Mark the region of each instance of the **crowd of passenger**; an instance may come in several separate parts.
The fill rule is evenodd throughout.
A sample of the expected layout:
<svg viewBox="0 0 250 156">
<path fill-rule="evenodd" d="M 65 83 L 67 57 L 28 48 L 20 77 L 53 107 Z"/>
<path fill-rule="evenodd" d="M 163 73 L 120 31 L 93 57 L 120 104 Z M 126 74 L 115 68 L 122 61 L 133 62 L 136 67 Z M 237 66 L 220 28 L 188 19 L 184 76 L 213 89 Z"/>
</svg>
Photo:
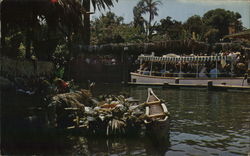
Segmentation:
<svg viewBox="0 0 250 156">
<path fill-rule="evenodd" d="M 197 62 L 188 61 L 184 62 L 165 62 L 167 63 L 159 62 L 153 62 L 152 67 L 152 71 L 151 68 L 151 62 L 143 62 L 140 66 L 138 72 L 145 75 L 159 76 L 170 77 L 205 77 L 203 78 L 209 77 L 214 78 L 219 77 L 244 76 L 247 70 L 247 61 L 246 57 L 243 53 L 237 52 L 236 53 L 232 52 L 222 52 L 217 55 L 224 56 L 231 56 L 235 58 L 233 62 L 229 61 L 221 60 L 216 63 L 216 61 L 200 62 L 197 65 Z M 196 56 L 194 55 L 188 55 L 191 56 Z"/>
<path fill-rule="evenodd" d="M 87 56 L 82 55 L 82 56 L 76 58 L 77 60 L 75 61 L 83 63 L 90 65 L 95 65 L 99 64 L 106 65 L 116 65 L 120 63 L 119 58 L 116 57 L 111 55 L 85 55 Z"/>
</svg>

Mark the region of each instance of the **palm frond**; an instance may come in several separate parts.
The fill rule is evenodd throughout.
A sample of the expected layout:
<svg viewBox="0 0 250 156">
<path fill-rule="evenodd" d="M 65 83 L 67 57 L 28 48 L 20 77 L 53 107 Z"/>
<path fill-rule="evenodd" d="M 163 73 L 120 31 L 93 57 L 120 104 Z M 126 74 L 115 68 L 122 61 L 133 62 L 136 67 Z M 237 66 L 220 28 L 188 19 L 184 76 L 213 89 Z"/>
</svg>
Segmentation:
<svg viewBox="0 0 250 156">
<path fill-rule="evenodd" d="M 112 133 L 121 132 L 125 132 L 125 128 L 126 124 L 124 121 L 115 119 L 113 119 L 109 121 L 107 128 L 106 135 L 110 135 Z"/>
</svg>

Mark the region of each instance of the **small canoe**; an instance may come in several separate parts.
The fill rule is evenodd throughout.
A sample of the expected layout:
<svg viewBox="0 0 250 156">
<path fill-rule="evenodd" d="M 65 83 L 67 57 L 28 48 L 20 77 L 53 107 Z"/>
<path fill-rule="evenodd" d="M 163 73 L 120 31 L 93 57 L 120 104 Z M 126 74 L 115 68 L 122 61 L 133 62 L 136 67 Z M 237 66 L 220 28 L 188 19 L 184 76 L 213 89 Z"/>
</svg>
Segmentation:
<svg viewBox="0 0 250 156">
<path fill-rule="evenodd" d="M 165 103 L 163 102 L 156 96 L 151 88 L 148 88 L 148 96 L 147 100 L 145 104 L 146 106 L 146 112 L 145 110 L 146 119 L 143 121 L 147 124 L 154 122 L 155 123 L 163 123 L 167 121 L 169 117 L 169 113 Z"/>
</svg>

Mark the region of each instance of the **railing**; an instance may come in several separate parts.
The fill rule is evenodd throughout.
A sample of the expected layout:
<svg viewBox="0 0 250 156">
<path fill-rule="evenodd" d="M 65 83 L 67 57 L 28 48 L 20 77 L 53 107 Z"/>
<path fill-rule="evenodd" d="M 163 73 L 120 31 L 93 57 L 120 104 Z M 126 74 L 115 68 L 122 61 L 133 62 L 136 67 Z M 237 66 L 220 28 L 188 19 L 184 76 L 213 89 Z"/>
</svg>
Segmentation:
<svg viewBox="0 0 250 156">
<path fill-rule="evenodd" d="M 235 75 L 231 73 L 225 72 L 221 72 L 216 74 L 216 73 L 211 74 L 209 73 L 189 73 L 179 72 L 175 72 L 171 73 L 167 72 L 151 71 L 152 72 L 148 71 L 142 70 L 137 70 L 137 73 L 144 75 L 154 76 L 165 77 L 194 77 L 207 78 L 211 77 L 209 78 L 224 77 L 235 77 L 235 76 L 239 77 L 243 77 L 245 75 L 243 74 Z M 203 76 L 200 75 L 202 74 Z"/>
</svg>

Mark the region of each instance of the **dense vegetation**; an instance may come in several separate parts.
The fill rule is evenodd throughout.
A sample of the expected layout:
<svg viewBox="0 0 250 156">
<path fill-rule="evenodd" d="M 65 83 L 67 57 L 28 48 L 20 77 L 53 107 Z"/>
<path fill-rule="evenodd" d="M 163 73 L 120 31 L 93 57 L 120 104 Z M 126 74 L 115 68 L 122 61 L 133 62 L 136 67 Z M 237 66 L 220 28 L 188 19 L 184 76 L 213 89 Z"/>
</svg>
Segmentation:
<svg viewBox="0 0 250 156">
<path fill-rule="evenodd" d="M 15 58 L 37 58 L 40 60 L 51 60 L 56 57 L 64 57 L 68 59 L 78 54 L 79 50 L 73 50 L 77 46 L 85 46 L 90 44 L 94 45 L 112 43 L 138 43 L 173 40 L 193 40 L 201 42 L 212 43 L 220 41 L 223 37 L 229 33 L 229 26 L 234 27 L 238 32 L 244 29 L 240 20 L 241 16 L 239 13 L 221 9 L 210 10 L 202 16 L 195 15 L 187 19 L 184 23 L 175 20 L 168 16 L 158 22 L 154 21 L 154 17 L 158 15 L 158 7 L 161 2 L 154 0 L 142 0 L 133 8 L 134 20 L 129 23 L 124 23 L 123 18 L 118 16 L 111 12 L 104 14 L 98 18 L 90 22 L 90 4 L 94 5 L 94 9 L 107 8 L 112 7 L 114 2 L 119 0 L 91 0 L 87 1 L 75 0 L 43 0 L 37 1 L 15 0 L 3 0 L 1 7 L 2 33 L 2 47 L 5 55 Z"/>
<path fill-rule="evenodd" d="M 123 18 L 116 16 L 113 12 L 108 12 L 92 22 L 92 36 L 91 40 L 92 44 L 116 43 L 131 42 L 140 42 L 153 41 L 176 40 L 183 40 L 192 39 L 197 41 L 201 41 L 211 43 L 219 42 L 224 36 L 229 34 L 229 28 L 230 26 L 237 30 L 236 32 L 243 30 L 242 24 L 240 20 L 241 16 L 240 14 L 222 9 L 211 10 L 204 14 L 204 16 L 202 17 L 195 15 L 189 18 L 183 24 L 181 21 L 177 21 L 168 16 L 165 18 L 160 20 L 160 22 L 155 22 L 151 27 L 151 21 L 143 18 L 142 13 L 138 13 L 140 9 L 138 5 L 134 9 L 134 21 L 128 24 L 123 24 Z"/>
<path fill-rule="evenodd" d="M 37 1 L 31 0 L 3 0 L 1 3 L 1 9 L 2 39 L 1 43 L 3 48 L 4 54 L 12 57 L 25 58 L 31 58 L 31 56 L 36 56 L 36 58 L 43 60 L 51 60 L 54 53 L 59 53 L 63 51 L 65 57 L 70 58 L 72 55 L 73 44 L 79 44 L 88 45 L 90 37 L 90 17 L 91 12 L 89 12 L 91 3 L 94 9 L 108 8 L 111 7 L 116 0 L 41 0 Z"/>
</svg>

